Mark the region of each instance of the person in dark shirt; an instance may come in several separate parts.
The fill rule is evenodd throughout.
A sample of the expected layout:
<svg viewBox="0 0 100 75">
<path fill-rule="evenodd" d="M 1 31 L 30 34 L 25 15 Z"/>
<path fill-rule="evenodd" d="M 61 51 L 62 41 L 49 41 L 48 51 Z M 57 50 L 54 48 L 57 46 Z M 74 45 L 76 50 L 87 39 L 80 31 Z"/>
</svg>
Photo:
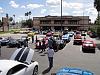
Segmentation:
<svg viewBox="0 0 100 75">
<path fill-rule="evenodd" d="M 43 38 L 42 43 L 42 52 L 44 52 L 46 47 L 45 44 L 45 40 Z"/>
</svg>

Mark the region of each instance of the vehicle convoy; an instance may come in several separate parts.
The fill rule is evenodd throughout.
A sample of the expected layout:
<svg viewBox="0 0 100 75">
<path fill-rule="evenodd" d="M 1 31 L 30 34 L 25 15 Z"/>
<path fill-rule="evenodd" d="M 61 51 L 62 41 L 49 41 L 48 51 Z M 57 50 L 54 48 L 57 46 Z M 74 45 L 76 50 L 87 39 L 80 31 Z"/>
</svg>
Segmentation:
<svg viewBox="0 0 100 75">
<path fill-rule="evenodd" d="M 23 48 L 20 48 L 18 49 L 14 52 L 9 60 L 0 60 L 0 75 L 38 75 L 38 62 L 34 61 L 32 61 L 33 56 L 34 52 L 35 51 L 27 47 Z"/>
</svg>

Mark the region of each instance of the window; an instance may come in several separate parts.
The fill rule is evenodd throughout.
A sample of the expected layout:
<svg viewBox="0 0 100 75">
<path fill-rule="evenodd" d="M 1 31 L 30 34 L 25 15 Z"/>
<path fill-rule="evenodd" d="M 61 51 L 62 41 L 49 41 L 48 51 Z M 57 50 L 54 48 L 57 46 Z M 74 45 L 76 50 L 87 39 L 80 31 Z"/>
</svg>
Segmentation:
<svg viewBox="0 0 100 75">
<path fill-rule="evenodd" d="M 26 65 L 20 64 L 12 68 L 8 71 L 7 75 L 11 75 L 21 70 L 26 67 Z"/>
</svg>

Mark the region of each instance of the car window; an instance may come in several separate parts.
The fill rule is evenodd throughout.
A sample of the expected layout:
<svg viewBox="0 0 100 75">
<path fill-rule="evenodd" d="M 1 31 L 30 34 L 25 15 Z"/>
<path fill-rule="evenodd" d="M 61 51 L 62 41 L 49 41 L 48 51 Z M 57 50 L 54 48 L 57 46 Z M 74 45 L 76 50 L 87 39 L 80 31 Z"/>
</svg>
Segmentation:
<svg viewBox="0 0 100 75">
<path fill-rule="evenodd" d="M 12 68 L 8 71 L 7 75 L 11 75 L 21 70 L 26 67 L 26 65 L 20 64 Z"/>
</svg>

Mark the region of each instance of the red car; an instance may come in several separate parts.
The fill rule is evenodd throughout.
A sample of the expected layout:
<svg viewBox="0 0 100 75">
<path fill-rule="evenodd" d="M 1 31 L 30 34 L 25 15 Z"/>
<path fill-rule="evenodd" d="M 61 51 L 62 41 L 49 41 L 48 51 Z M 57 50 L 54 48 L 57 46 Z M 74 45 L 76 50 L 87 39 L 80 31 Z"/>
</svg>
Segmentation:
<svg viewBox="0 0 100 75">
<path fill-rule="evenodd" d="M 95 52 L 96 44 L 95 45 L 94 41 L 88 40 L 84 40 L 86 41 L 83 41 L 82 47 L 82 51 L 90 51 Z"/>
<path fill-rule="evenodd" d="M 41 49 L 43 43 L 42 42 L 43 40 L 44 39 L 45 43 L 46 48 L 48 44 L 48 40 L 49 39 L 45 38 L 42 39 L 39 39 L 36 43 L 36 49 Z"/>
<path fill-rule="evenodd" d="M 74 36 L 74 40 L 73 44 L 75 45 L 76 44 L 82 44 L 82 38 L 81 34 L 77 34 L 75 35 Z"/>
</svg>

